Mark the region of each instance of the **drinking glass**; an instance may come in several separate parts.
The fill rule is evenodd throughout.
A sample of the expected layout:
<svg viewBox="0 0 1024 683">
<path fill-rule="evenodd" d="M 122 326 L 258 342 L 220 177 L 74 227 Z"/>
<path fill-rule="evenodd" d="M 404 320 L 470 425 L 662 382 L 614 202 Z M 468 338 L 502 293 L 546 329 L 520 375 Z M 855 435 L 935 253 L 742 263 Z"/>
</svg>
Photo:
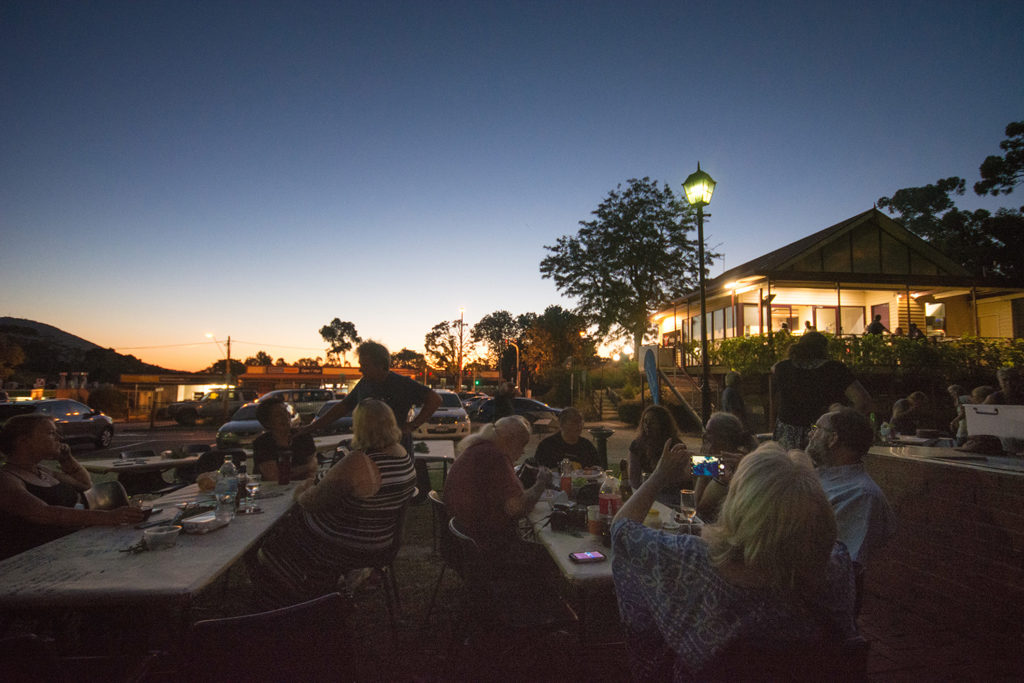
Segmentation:
<svg viewBox="0 0 1024 683">
<path fill-rule="evenodd" d="M 680 513 L 687 518 L 687 533 L 692 535 L 692 521 L 696 514 L 696 500 L 694 490 L 682 489 L 680 492 Z"/>
<path fill-rule="evenodd" d="M 257 474 L 249 474 L 246 483 L 247 498 L 246 503 L 246 512 L 250 514 L 254 512 L 256 503 L 256 495 L 260 489 L 261 475 Z"/>
</svg>

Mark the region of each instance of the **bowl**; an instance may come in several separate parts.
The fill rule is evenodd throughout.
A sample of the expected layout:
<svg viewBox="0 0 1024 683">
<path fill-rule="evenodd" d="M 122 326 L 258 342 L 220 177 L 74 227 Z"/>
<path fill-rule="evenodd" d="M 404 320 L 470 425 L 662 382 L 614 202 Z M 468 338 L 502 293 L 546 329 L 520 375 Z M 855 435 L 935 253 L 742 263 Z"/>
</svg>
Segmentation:
<svg viewBox="0 0 1024 683">
<path fill-rule="evenodd" d="M 171 548 L 176 545 L 177 539 L 182 527 L 178 525 L 162 525 L 144 530 L 144 543 L 149 550 L 159 550 Z"/>
</svg>

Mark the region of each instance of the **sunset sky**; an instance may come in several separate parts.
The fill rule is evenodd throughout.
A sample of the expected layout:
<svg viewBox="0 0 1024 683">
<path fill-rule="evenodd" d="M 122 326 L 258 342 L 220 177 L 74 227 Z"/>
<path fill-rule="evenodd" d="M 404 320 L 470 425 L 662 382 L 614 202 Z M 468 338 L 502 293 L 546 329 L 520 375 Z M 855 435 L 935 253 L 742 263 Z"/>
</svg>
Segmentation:
<svg viewBox="0 0 1024 683">
<path fill-rule="evenodd" d="M 0 314 L 33 319 L 168 368 L 197 371 L 222 355 L 204 333 L 233 340 L 232 356 L 243 359 L 261 349 L 287 359 L 325 354 L 318 329 L 335 317 L 354 322 L 362 337 L 421 350 L 429 328 L 466 310 L 467 325 L 495 310 L 539 313 L 550 304 L 572 307 L 538 271 L 546 246 L 575 231 L 616 184 L 647 175 L 679 190 L 698 163 L 718 181 L 707 227 L 709 245 L 725 254 L 713 275 L 871 207 L 880 196 L 956 174 L 974 183 L 984 156 L 997 153 L 1007 122 L 1024 119 L 1024 2 L 948 2 L 356 2 L 62 2 L 4 0 L 0 14 Z M 959 202 L 963 208 L 1020 206 L 1022 199 L 982 200 L 969 193 Z"/>
</svg>

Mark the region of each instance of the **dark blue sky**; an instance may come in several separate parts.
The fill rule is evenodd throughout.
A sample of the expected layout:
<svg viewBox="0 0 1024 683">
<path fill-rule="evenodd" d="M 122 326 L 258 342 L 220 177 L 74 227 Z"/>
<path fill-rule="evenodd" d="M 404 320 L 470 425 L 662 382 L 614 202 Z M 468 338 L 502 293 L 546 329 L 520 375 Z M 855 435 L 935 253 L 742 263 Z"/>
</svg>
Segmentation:
<svg viewBox="0 0 1024 683">
<path fill-rule="evenodd" d="M 714 274 L 869 208 L 879 196 L 955 174 L 974 182 L 983 157 L 997 152 L 1006 123 L 1024 118 L 1024 2 L 715 3 L 643 2 L 7 2 L 0 4 L 0 259 L 2 313 L 39 320 L 165 365 L 193 370 L 220 353 L 204 341 L 204 331 L 241 340 L 234 355 L 251 355 L 260 348 L 288 359 L 322 354 L 318 328 L 334 317 L 353 321 L 363 336 L 419 349 L 430 326 L 465 309 L 469 324 L 495 309 L 540 312 L 551 303 L 571 306 L 537 270 L 546 245 L 575 230 L 612 188 L 632 177 L 651 176 L 678 189 L 698 161 L 719 182 L 707 227 L 710 243 L 726 255 Z M 967 196 L 962 207 L 1012 205 Z M 145 350 L 138 347 L 194 343 L 200 346 Z"/>
</svg>

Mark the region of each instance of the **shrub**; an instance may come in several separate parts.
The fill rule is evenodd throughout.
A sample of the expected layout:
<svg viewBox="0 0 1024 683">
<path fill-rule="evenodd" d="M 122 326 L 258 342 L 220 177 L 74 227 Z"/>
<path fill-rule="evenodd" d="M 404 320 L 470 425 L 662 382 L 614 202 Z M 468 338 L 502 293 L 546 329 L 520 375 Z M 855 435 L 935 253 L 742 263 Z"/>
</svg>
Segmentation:
<svg viewBox="0 0 1024 683">
<path fill-rule="evenodd" d="M 112 417 L 119 418 L 124 418 L 127 416 L 128 398 L 126 394 L 115 387 L 111 385 L 103 385 L 89 393 L 88 405 L 93 408 L 101 411 Z"/>
<path fill-rule="evenodd" d="M 639 425 L 640 417 L 642 412 L 641 403 L 635 400 L 624 400 L 619 402 L 617 407 L 619 418 L 621 421 L 634 426 Z"/>
</svg>

